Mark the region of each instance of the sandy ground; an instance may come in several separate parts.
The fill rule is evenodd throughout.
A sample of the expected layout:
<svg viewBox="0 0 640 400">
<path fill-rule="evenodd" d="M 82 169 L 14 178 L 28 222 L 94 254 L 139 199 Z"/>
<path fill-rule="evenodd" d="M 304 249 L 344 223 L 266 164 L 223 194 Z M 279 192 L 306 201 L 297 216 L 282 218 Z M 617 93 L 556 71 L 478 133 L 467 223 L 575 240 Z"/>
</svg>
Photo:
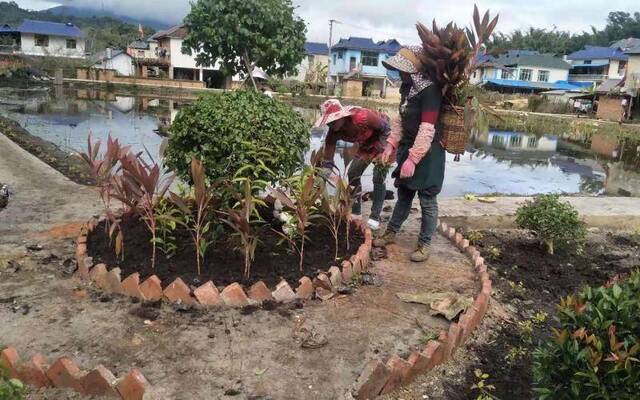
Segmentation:
<svg viewBox="0 0 640 400">
<path fill-rule="evenodd" d="M 73 238 L 78 232 L 78 224 L 99 211 L 92 189 L 74 184 L 0 135 L 0 181 L 9 183 L 15 194 L 6 210 L 0 212 L 0 322 L 0 346 L 13 345 L 26 357 L 40 351 L 51 360 L 62 355 L 71 355 L 85 370 L 102 364 L 120 376 L 133 367 L 139 367 L 152 384 L 158 399 L 340 399 L 345 397 L 368 359 L 375 356 L 385 360 L 394 353 L 404 356 L 421 344 L 425 337 L 446 327 L 448 322 L 442 318 L 429 316 L 426 306 L 402 303 L 396 296 L 397 292 L 417 293 L 453 290 L 465 296 L 473 296 L 478 290 L 470 264 L 460 252 L 441 236 L 435 237 L 434 254 L 428 264 L 419 266 L 407 262 L 408 253 L 413 249 L 418 228 L 418 213 L 412 214 L 397 244 L 389 248 L 388 258 L 375 263 L 373 271 L 376 275 L 375 285 L 363 286 L 350 296 L 339 296 L 327 302 L 312 301 L 303 306 L 283 306 L 275 310 L 259 310 L 245 316 L 238 310 L 177 311 L 167 304 L 159 308 L 159 317 L 151 325 L 135 313 L 141 306 L 128 299 L 107 297 L 69 276 L 70 259 L 74 254 Z M 318 349 L 302 349 L 295 332 L 300 320 L 304 327 L 327 337 L 328 345 Z M 57 391 L 46 390 L 31 394 L 32 399 L 54 399 L 75 398 L 73 394 Z M 42 246 L 41 250 L 27 250 L 33 244 Z"/>
</svg>

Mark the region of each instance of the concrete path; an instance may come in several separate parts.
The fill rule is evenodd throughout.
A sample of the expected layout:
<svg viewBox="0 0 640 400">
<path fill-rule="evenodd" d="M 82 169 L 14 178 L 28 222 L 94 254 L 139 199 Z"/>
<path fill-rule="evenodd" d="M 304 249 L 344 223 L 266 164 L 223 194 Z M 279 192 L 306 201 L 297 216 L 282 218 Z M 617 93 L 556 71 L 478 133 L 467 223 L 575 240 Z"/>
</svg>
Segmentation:
<svg viewBox="0 0 640 400">
<path fill-rule="evenodd" d="M 0 132 L 0 182 L 8 184 L 13 193 L 8 205 L 4 210 L 0 211 L 0 250 L 5 249 L 22 241 L 29 235 L 45 231 L 62 224 L 85 221 L 98 212 L 99 208 L 99 198 L 91 188 L 76 184 L 34 156 L 24 150 Z"/>
</svg>

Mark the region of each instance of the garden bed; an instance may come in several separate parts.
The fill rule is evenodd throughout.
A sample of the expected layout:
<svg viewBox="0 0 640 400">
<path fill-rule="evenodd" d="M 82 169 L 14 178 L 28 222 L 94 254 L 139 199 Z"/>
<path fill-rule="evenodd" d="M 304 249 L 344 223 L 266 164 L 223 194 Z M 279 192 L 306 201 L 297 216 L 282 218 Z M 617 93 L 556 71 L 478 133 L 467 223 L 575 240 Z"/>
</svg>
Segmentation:
<svg viewBox="0 0 640 400">
<path fill-rule="evenodd" d="M 560 299 L 578 291 L 586 285 L 598 287 L 618 275 L 625 275 L 640 266 L 640 237 L 634 234 L 595 232 L 589 234 L 582 251 L 559 252 L 555 255 L 548 255 L 533 236 L 522 230 L 493 230 L 480 232 L 483 238 L 477 241 L 476 245 L 490 266 L 497 298 L 504 306 L 512 318 L 496 321 L 499 325 L 490 331 L 487 339 L 470 345 L 470 350 L 477 358 L 477 363 L 469 365 L 463 378 L 465 383 L 452 390 L 449 399 L 467 399 L 478 394 L 470 388 L 477 380 L 474 372 L 477 367 L 490 376 L 489 383 L 497 388 L 492 394 L 502 399 L 519 398 L 532 398 L 532 350 L 538 343 L 548 339 L 555 324 L 553 317 Z M 524 333 L 522 326 L 532 320 L 532 332 Z M 543 314 L 547 316 L 544 320 L 534 321 Z"/>
<path fill-rule="evenodd" d="M 308 233 L 310 239 L 306 245 L 303 270 L 299 270 L 299 257 L 272 229 L 271 224 L 257 228 L 257 235 L 260 239 L 255 254 L 255 259 L 249 280 L 243 280 L 244 256 L 237 241 L 231 233 L 225 232 L 206 254 L 202 268 L 202 274 L 198 275 L 196 269 L 195 249 L 190 234 L 179 226 L 175 233 L 177 249 L 173 256 L 168 257 L 158 250 L 155 269 L 151 269 L 151 236 L 145 225 L 138 220 L 130 219 L 121 226 L 125 235 L 124 247 L 125 251 L 123 261 L 115 255 L 112 242 L 105 232 L 104 221 L 88 236 L 87 245 L 88 253 L 93 259 L 94 263 L 103 263 L 111 267 L 120 267 L 123 278 L 138 271 L 141 281 L 154 274 L 159 277 L 164 287 L 179 277 L 187 284 L 198 285 L 209 280 L 224 286 L 237 282 L 249 285 L 261 281 L 272 288 L 284 279 L 289 282 L 296 282 L 304 276 L 314 277 L 334 265 L 340 265 L 343 260 L 348 260 L 363 242 L 363 234 L 357 229 L 350 229 L 350 245 L 348 251 L 346 244 L 346 230 L 343 226 L 340 234 L 338 260 L 334 260 L 335 248 L 334 239 L 327 227 L 320 225 L 313 225 Z"/>
</svg>

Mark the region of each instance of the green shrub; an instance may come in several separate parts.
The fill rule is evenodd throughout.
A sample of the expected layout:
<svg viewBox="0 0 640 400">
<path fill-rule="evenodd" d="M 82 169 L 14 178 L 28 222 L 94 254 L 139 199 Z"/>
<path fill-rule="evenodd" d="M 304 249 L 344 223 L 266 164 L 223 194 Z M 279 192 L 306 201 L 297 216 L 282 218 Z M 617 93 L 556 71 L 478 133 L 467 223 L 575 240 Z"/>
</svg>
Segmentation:
<svg viewBox="0 0 640 400">
<path fill-rule="evenodd" d="M 532 112 L 536 112 L 540 110 L 545 103 L 547 103 L 547 98 L 543 96 L 537 95 L 533 95 L 529 97 L 528 98 L 528 110 Z"/>
<path fill-rule="evenodd" d="M 566 202 L 561 202 L 558 195 L 553 194 L 537 196 L 533 201 L 528 201 L 516 211 L 516 222 L 520 228 L 532 230 L 546 246 L 549 254 L 554 254 L 555 248 L 559 246 L 579 243 L 586 237 L 586 231 L 584 223 L 579 219 L 579 215 L 576 209 L 570 204 Z"/>
<path fill-rule="evenodd" d="M 309 127 L 301 116 L 288 105 L 253 91 L 236 91 L 204 97 L 192 105 L 181 110 L 170 129 L 170 137 L 166 155 L 168 166 L 173 169 L 186 181 L 190 181 L 190 165 L 193 157 L 202 160 L 208 177 L 211 181 L 221 178 L 232 178 L 241 167 L 262 165 L 267 168 L 254 168 L 258 176 L 250 177 L 255 181 L 260 180 L 270 182 L 274 182 L 290 176 L 302 166 L 304 153 L 308 149 L 310 141 Z"/>
<path fill-rule="evenodd" d="M 20 380 L 16 379 L 11 379 L 7 370 L 0 364 L 0 400 L 20 400 L 24 399 L 25 391 L 25 386 Z"/>
<path fill-rule="evenodd" d="M 625 400 L 638 399 L 640 395 L 640 309 L 640 271 L 633 274 L 627 281 L 595 289 L 587 288 L 578 296 L 569 297 L 561 302 L 556 320 L 559 324 L 559 329 L 554 331 L 554 337 L 548 342 L 538 347 L 534 353 L 534 389 L 540 400 L 551 399 L 598 399 Z"/>
</svg>

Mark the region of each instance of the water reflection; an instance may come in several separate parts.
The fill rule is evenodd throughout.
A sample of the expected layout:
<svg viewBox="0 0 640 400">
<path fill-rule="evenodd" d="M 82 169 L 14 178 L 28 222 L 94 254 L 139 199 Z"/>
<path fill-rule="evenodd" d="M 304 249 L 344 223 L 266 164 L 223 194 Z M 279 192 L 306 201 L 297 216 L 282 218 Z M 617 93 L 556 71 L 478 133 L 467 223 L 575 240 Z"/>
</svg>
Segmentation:
<svg viewBox="0 0 640 400">
<path fill-rule="evenodd" d="M 553 135 L 538 136 L 516 132 L 493 131 L 476 137 L 460 162 L 453 162 L 453 156 L 448 155 L 445 182 L 442 195 L 446 197 L 459 196 L 469 193 L 483 195 L 495 193 L 525 195 L 554 192 L 573 194 L 599 195 L 603 194 L 640 196 L 640 142 L 624 141 L 603 135 L 596 135 L 585 143 L 568 141 Z M 111 134 L 138 151 L 148 148 L 153 155 L 180 109 L 194 101 L 195 97 L 177 97 L 139 94 L 135 96 L 119 93 L 91 90 L 67 90 L 45 88 L 24 90 L 0 88 L 0 114 L 16 120 L 32 133 L 52 142 L 69 151 L 84 150 L 89 131 L 94 137 L 104 140 Z M 338 167 L 344 170 L 345 164 L 352 157 L 353 149 L 338 148 L 335 161 Z M 312 150 L 321 148 L 325 130 L 312 130 L 311 136 Z M 314 122 L 318 117 L 318 109 L 297 108 L 307 121 Z M 371 190 L 372 167 L 363 176 L 364 190 Z M 394 185 L 389 178 L 388 185 L 390 190 Z"/>
</svg>

